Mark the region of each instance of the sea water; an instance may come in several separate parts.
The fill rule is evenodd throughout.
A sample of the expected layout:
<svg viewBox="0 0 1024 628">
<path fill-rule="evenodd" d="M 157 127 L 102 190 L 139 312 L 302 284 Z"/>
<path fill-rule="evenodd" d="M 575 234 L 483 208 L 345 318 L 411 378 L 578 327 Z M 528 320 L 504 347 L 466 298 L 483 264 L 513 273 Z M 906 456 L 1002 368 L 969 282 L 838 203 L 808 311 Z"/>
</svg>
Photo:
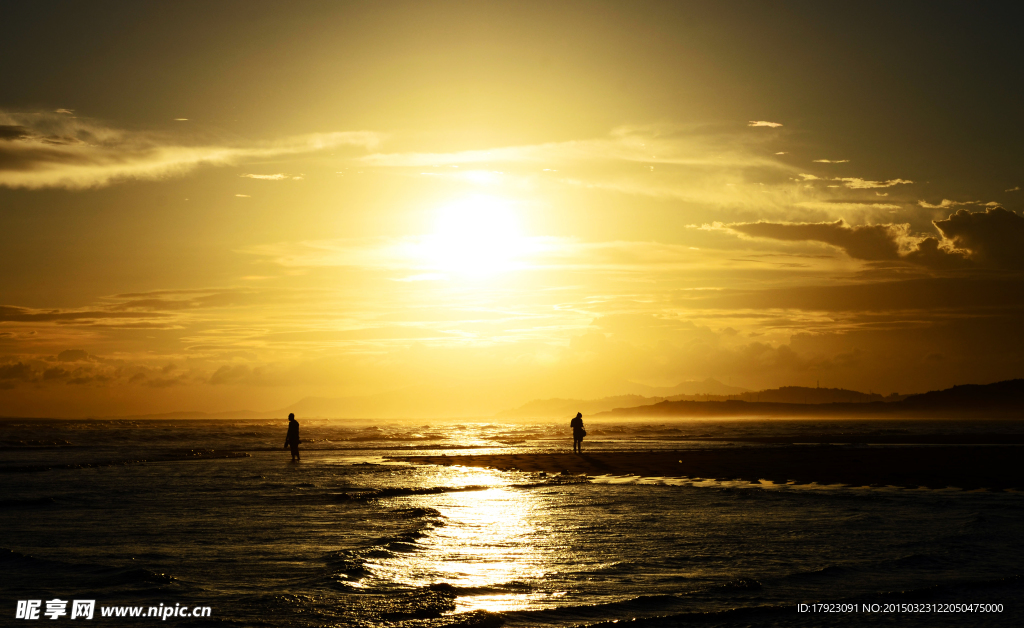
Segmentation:
<svg viewBox="0 0 1024 628">
<path fill-rule="evenodd" d="M 586 626 L 628 622 L 633 626 L 1016 625 L 1021 624 L 1024 495 L 1014 492 L 798 486 L 754 486 L 740 483 L 648 478 L 579 477 L 388 461 L 392 455 L 565 452 L 567 437 L 551 425 L 476 422 L 416 424 L 304 421 L 302 462 L 292 463 L 283 445 L 285 421 L 57 421 L 4 419 L 0 429 L 0 625 L 14 625 L 18 600 L 84 600 L 97 600 L 94 621 L 111 624 L 167 622 L 192 626 Z M 589 450 L 743 446 L 689 441 L 687 436 L 836 430 L 836 423 L 668 422 L 589 426 Z M 209 617 L 100 617 L 102 607 L 210 608 Z M 847 430 L 936 431 L 936 423 L 872 423 L 838 426 Z M 924 612 L 941 604 L 998 604 L 1002 612 Z M 940 429 L 999 431 L 1003 426 L 946 423 Z M 815 603 L 842 604 L 846 612 L 813 612 Z M 207 450 L 246 452 L 248 457 L 225 457 Z"/>
</svg>

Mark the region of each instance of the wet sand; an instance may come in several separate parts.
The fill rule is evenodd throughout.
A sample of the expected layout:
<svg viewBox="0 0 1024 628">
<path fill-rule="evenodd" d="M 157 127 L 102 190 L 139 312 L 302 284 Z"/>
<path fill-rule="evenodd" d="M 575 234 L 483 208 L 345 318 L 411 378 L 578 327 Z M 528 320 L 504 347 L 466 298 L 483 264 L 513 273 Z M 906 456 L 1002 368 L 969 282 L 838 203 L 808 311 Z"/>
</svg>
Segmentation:
<svg viewBox="0 0 1024 628">
<path fill-rule="evenodd" d="M 840 484 L 850 486 L 886 486 L 975 489 L 1024 489 L 1024 465 L 1020 464 L 1024 446 L 939 446 L 907 447 L 903 446 L 861 447 L 813 445 L 778 447 L 745 447 L 676 451 L 565 453 L 439 456 L 403 456 L 390 459 L 420 464 L 446 464 L 534 472 L 598 475 L 635 475 L 649 477 L 681 477 L 693 479 L 738 480 L 752 482 Z"/>
</svg>

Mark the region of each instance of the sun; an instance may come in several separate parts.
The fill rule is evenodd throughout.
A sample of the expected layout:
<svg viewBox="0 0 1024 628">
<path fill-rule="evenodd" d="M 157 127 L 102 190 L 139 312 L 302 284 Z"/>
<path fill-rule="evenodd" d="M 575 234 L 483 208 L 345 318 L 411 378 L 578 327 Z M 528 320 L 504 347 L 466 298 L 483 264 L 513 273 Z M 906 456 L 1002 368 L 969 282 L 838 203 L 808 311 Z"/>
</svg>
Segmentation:
<svg viewBox="0 0 1024 628">
<path fill-rule="evenodd" d="M 523 236 L 518 215 L 511 202 L 497 197 L 477 195 L 448 204 L 438 209 L 433 233 L 425 238 L 422 250 L 424 260 L 434 271 L 450 274 L 472 277 L 488 276 L 523 267 L 523 258 L 529 251 L 529 240 Z"/>
</svg>

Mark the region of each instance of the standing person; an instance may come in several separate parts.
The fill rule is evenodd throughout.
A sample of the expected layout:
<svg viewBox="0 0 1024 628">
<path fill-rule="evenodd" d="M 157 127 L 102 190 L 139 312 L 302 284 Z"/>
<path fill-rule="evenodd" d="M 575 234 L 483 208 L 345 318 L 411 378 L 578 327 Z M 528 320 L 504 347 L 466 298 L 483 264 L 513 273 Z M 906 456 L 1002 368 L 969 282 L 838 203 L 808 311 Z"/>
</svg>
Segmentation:
<svg viewBox="0 0 1024 628">
<path fill-rule="evenodd" d="M 581 413 L 577 413 L 576 417 L 571 420 L 570 425 L 573 431 L 573 449 L 574 453 L 582 453 L 582 440 L 586 433 L 584 427 Z"/>
<path fill-rule="evenodd" d="M 293 413 L 288 416 L 289 425 L 284 445 L 285 448 L 291 447 L 292 461 L 296 461 L 300 460 L 300 456 L 298 446 L 300 441 L 299 438 L 299 424 L 295 419 Z"/>
</svg>

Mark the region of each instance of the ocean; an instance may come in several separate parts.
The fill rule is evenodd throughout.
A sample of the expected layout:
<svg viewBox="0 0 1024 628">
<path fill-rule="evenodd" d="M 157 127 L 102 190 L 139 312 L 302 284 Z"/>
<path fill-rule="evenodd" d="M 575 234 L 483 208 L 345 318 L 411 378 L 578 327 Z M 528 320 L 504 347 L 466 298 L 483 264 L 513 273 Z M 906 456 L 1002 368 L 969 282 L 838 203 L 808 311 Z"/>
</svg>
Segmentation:
<svg viewBox="0 0 1024 628">
<path fill-rule="evenodd" d="M 95 600 L 95 622 L 108 624 L 169 623 L 192 626 L 446 626 L 876 626 L 1021 626 L 1024 595 L 1024 494 L 1013 491 L 781 485 L 657 478 L 574 476 L 389 462 L 388 456 L 565 452 L 572 446 L 567 429 L 549 422 L 439 421 L 389 422 L 302 420 L 303 460 L 294 464 L 283 447 L 286 421 L 106 420 L 2 419 L 0 428 L 0 624 L 18 625 L 18 601 L 52 601 Z M 665 421 L 588 424 L 587 451 L 737 447 L 757 445 L 687 440 L 697 436 L 834 430 L 892 432 L 1008 431 L 1006 422 Z M 171 608 L 208 609 L 206 616 L 162 616 Z M 161 617 L 144 616 L 154 606 Z"/>
</svg>

